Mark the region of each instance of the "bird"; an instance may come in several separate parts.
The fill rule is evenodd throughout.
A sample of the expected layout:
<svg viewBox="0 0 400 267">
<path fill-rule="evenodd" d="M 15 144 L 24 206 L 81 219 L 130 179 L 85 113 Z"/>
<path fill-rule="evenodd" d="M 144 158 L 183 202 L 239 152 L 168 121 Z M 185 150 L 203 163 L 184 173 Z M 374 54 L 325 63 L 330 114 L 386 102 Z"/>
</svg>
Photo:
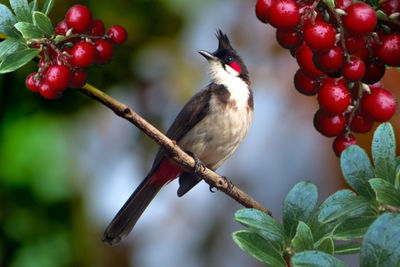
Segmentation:
<svg viewBox="0 0 400 267">
<path fill-rule="evenodd" d="M 208 61 L 210 83 L 204 88 L 199 91 L 186 103 L 173 122 L 165 135 L 175 141 L 180 148 L 194 157 L 196 164 L 200 164 L 212 170 L 216 170 L 233 154 L 247 134 L 253 119 L 254 106 L 249 73 L 242 59 L 232 46 L 228 36 L 219 29 L 216 34 L 218 41 L 218 47 L 216 51 L 211 53 L 204 50 L 197 51 Z M 102 241 L 110 245 L 116 245 L 129 234 L 144 211 L 155 196 L 166 184 L 179 177 L 179 187 L 177 193 L 178 197 L 182 196 L 202 180 L 197 173 L 185 171 L 182 167 L 169 158 L 164 150 L 160 148 L 156 155 L 152 166 L 148 174 L 132 194 L 110 223 L 103 234 Z"/>
</svg>

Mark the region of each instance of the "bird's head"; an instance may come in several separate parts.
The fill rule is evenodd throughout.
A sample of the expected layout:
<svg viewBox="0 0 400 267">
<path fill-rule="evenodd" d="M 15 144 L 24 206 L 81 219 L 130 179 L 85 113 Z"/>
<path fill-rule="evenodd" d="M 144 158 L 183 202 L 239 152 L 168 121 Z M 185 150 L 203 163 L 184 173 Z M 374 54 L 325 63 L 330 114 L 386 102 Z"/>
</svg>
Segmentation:
<svg viewBox="0 0 400 267">
<path fill-rule="evenodd" d="M 236 77 L 240 78 L 247 83 L 249 83 L 249 78 L 247 69 L 243 62 L 241 58 L 234 49 L 231 44 L 226 34 L 225 34 L 220 30 L 218 30 L 216 35 L 219 42 L 218 48 L 215 52 L 211 53 L 203 50 L 197 51 L 206 58 L 210 65 L 210 75 L 212 80 L 217 81 L 223 79 L 223 78 Z"/>
</svg>

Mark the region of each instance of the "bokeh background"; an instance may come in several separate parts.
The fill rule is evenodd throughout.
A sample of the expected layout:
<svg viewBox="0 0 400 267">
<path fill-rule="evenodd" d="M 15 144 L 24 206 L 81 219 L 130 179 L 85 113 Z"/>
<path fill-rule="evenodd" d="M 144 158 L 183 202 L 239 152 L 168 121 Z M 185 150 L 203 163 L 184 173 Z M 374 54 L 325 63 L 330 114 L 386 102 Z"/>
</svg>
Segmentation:
<svg viewBox="0 0 400 267">
<path fill-rule="evenodd" d="M 127 240 L 113 248 L 100 242 L 104 229 L 150 168 L 157 145 L 129 123 L 114 115 L 110 110 L 75 90 L 67 90 L 62 98 L 56 101 L 47 101 L 25 89 L 24 78 L 37 67 L 32 62 L 16 72 L 0 76 L 0 266 L 26 267 L 77 266 L 138 266 L 143 267 L 166 266 L 263 266 L 238 248 L 231 239 L 231 232 L 243 228 L 233 220 L 233 213 L 241 207 L 222 193 L 210 193 L 206 184 L 202 183 L 182 198 L 176 198 L 177 182 L 173 182 L 164 188 L 146 211 Z M 198 1 L 176 0 L 83 0 L 78 3 L 89 6 L 95 17 L 103 20 L 107 27 L 120 23 L 128 30 L 129 38 L 126 44 L 115 49 L 115 58 L 110 65 L 91 67 L 89 73 L 89 82 L 131 107 L 159 129 L 165 131 L 185 102 L 198 90 L 208 83 L 206 62 L 196 51 L 200 49 L 214 51 L 217 46 L 215 31 L 219 28 L 226 32 L 246 63 L 251 74 L 255 100 L 254 122 L 246 139 L 232 158 L 217 171 L 221 174 L 227 176 L 281 219 L 281 205 L 286 194 L 297 181 L 310 180 L 318 186 L 320 202 L 330 194 L 346 186 L 340 173 L 339 162 L 331 150 L 332 139 L 323 137 L 313 129 L 312 119 L 317 106 L 315 97 L 302 96 L 294 90 L 292 80 L 297 67 L 294 59 L 276 44 L 274 29 L 257 21 L 254 12 L 255 0 L 206 0 Z M 54 24 L 62 20 L 68 8 L 78 1 L 57 0 L 50 15 Z M 388 71 L 383 83 L 399 97 L 400 74 L 395 71 Z M 372 134 L 357 135 L 361 146 L 369 151 Z M 342 257 L 350 266 L 357 266 L 357 256 Z M 398 137 L 400 117 L 398 113 L 392 120 Z M 8 5 L 8 0 L 0 0 L 4 4 Z"/>
</svg>

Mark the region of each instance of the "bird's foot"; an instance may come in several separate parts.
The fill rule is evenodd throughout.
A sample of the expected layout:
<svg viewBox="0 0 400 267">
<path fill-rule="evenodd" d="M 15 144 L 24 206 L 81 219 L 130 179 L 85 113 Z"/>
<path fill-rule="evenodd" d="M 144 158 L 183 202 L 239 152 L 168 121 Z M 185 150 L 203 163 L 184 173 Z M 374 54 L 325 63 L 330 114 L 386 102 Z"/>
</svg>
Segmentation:
<svg viewBox="0 0 400 267">
<path fill-rule="evenodd" d="M 225 176 L 221 176 L 226 184 L 227 184 L 227 188 L 228 192 L 231 192 L 234 187 L 233 183 L 226 177 Z"/>
<path fill-rule="evenodd" d="M 203 163 L 197 156 L 197 155 L 189 151 L 184 151 L 193 158 L 195 162 L 195 166 L 194 173 L 196 174 L 202 171 L 206 170 L 206 166 Z"/>
</svg>

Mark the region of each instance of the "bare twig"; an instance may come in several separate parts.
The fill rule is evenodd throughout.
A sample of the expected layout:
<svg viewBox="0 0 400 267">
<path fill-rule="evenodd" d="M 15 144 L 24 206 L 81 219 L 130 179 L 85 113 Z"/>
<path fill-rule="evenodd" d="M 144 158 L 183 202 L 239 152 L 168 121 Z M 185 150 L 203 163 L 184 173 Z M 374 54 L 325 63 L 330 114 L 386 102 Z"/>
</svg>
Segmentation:
<svg viewBox="0 0 400 267">
<path fill-rule="evenodd" d="M 79 90 L 90 97 L 100 102 L 109 108 L 114 111 L 114 113 L 132 123 L 157 143 L 164 148 L 169 157 L 185 168 L 186 170 L 195 171 L 195 162 L 193 158 L 187 154 L 172 140 L 167 137 L 156 128 L 141 117 L 129 107 L 89 84 L 87 84 Z M 254 208 L 262 211 L 272 216 L 271 212 L 264 207 L 240 189 L 233 185 L 225 178 L 219 175 L 207 168 L 204 169 L 200 168 L 197 172 L 201 175 L 205 182 L 223 192 L 247 208 Z"/>
</svg>

